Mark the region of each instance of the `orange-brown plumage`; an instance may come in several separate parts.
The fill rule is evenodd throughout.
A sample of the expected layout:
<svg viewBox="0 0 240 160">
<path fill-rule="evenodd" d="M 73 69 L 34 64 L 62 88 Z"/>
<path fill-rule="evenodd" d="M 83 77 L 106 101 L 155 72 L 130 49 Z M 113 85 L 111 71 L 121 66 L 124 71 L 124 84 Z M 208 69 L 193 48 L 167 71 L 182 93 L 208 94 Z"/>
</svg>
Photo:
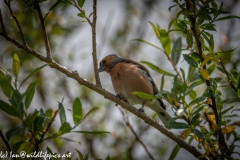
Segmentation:
<svg viewBox="0 0 240 160">
<path fill-rule="evenodd" d="M 131 93 L 136 91 L 154 95 L 158 94 L 158 90 L 150 75 L 148 70 L 145 67 L 138 63 L 134 61 L 127 59 L 122 58 L 114 54 L 113 55 L 109 55 L 102 59 L 100 63 L 100 65 L 99 72 L 106 71 L 110 76 L 112 81 L 113 87 L 117 95 L 123 96 L 125 99 L 134 104 L 146 104 L 147 106 L 155 111 L 163 122 L 165 124 L 171 118 L 165 110 L 166 108 L 162 100 L 160 99 L 149 100 L 143 99 Z"/>
</svg>

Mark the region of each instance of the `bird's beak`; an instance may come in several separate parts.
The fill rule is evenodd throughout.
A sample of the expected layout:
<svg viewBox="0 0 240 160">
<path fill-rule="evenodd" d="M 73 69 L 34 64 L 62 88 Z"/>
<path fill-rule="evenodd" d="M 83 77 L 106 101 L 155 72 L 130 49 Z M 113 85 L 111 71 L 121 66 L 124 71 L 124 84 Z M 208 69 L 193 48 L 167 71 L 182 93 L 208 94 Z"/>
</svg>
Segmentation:
<svg viewBox="0 0 240 160">
<path fill-rule="evenodd" d="M 105 66 L 100 66 L 100 69 L 99 67 L 98 72 L 103 72 L 105 68 Z"/>
</svg>

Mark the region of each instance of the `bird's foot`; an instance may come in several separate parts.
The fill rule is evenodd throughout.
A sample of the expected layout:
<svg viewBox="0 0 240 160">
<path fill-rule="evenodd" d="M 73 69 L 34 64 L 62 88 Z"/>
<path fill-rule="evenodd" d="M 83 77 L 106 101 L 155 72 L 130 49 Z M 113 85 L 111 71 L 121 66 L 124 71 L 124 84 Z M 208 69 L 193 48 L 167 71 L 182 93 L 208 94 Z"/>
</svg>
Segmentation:
<svg viewBox="0 0 240 160">
<path fill-rule="evenodd" d="M 143 106 L 137 110 L 141 111 L 140 112 L 144 113 L 144 106 Z"/>
<path fill-rule="evenodd" d="M 127 99 L 121 94 L 117 94 L 116 97 L 120 98 L 119 99 L 124 101 L 128 103 Z"/>
</svg>

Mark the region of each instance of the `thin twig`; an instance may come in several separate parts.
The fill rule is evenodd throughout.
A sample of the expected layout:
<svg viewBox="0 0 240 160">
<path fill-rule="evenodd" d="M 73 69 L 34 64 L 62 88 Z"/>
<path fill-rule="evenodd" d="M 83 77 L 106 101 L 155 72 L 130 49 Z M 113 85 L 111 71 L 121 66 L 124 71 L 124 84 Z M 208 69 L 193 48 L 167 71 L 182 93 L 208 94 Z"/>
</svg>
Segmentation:
<svg viewBox="0 0 240 160">
<path fill-rule="evenodd" d="M 161 133 L 174 141 L 179 144 L 179 146 L 183 148 L 193 155 L 197 158 L 198 158 L 203 154 L 197 150 L 194 146 L 192 146 L 185 141 L 180 137 L 176 135 L 167 129 L 162 125 L 161 125 L 156 121 L 152 119 L 145 114 L 141 112 L 136 108 L 129 104 L 121 100 L 111 93 L 105 90 L 101 87 L 93 84 L 80 76 L 79 75 L 77 71 L 70 71 L 65 67 L 48 58 L 47 58 L 38 52 L 32 49 L 27 46 L 20 43 L 20 42 L 6 34 L 4 34 L 0 32 L 0 36 L 1 35 L 6 38 L 6 40 L 12 43 L 16 46 L 23 49 L 24 50 L 28 53 L 33 55 L 43 61 L 49 64 L 50 67 L 55 69 L 69 77 L 75 80 L 81 85 L 83 85 L 99 94 L 103 96 L 107 99 L 118 104 L 123 108 L 127 110 L 143 120 L 143 121 L 156 129 L 161 132 Z M 3 19 L 0 19 L 0 23 L 3 24 Z M 201 159 L 205 159 L 207 158 L 203 158 Z"/>
<path fill-rule="evenodd" d="M 146 146 L 141 140 L 137 134 L 134 130 L 132 126 L 129 121 L 128 117 L 126 116 L 125 115 L 121 108 L 119 108 L 120 111 L 123 117 L 123 119 L 126 125 L 134 135 L 137 141 L 141 144 L 148 155 L 149 155 L 150 159 L 154 160 L 153 156 L 151 154 L 148 150 Z"/>
<path fill-rule="evenodd" d="M 6 147 L 9 153 L 11 152 L 12 154 L 13 152 L 8 142 L 2 132 L 2 130 L 0 130 L 0 136 Z M 17 158 L 13 156 L 12 158 L 13 160 L 17 160 Z"/>
<path fill-rule="evenodd" d="M 77 0 L 72 0 L 74 4 L 75 7 L 82 13 L 86 12 L 80 7 L 76 1 Z M 92 23 L 88 17 L 84 17 L 87 21 L 92 28 Z"/>
<path fill-rule="evenodd" d="M 22 38 L 23 44 L 26 45 L 27 45 L 25 37 L 21 27 L 17 19 L 12 10 L 11 6 L 10 2 L 11 4 L 11 1 L 4 0 L 4 1 L 8 8 L 10 12 L 11 16 L 14 20 L 16 23 Z"/>
<path fill-rule="evenodd" d="M 169 55 L 166 54 L 168 59 L 172 65 L 175 71 L 179 77 L 182 82 L 184 82 L 183 79 L 176 66 Z"/>
<path fill-rule="evenodd" d="M 96 40 L 96 30 L 97 14 L 97 0 L 93 0 L 93 14 L 92 29 L 92 54 L 94 69 L 96 84 L 100 86 L 101 86 L 101 83 L 98 70 L 97 54 L 97 52 L 96 45 L 97 47 Z"/>
<path fill-rule="evenodd" d="M 39 3 L 35 6 L 37 7 L 35 8 L 38 14 L 42 29 L 42 32 L 44 39 L 46 50 L 47 58 L 52 59 L 51 53 L 51 49 L 49 41 L 47 34 L 44 20 L 41 9 Z"/>
</svg>

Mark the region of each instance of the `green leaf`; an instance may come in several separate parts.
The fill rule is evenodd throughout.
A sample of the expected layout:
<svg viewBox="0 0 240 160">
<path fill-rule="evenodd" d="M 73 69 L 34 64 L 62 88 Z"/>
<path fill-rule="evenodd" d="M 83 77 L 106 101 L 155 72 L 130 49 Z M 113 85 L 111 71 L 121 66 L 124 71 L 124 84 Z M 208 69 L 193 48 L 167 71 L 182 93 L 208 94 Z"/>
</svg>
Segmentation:
<svg viewBox="0 0 240 160">
<path fill-rule="evenodd" d="M 193 16 L 194 14 L 194 13 L 188 10 L 182 10 L 181 13 L 186 16 Z"/>
<path fill-rule="evenodd" d="M 86 17 L 85 11 L 81 11 L 83 12 L 81 12 L 76 15 L 83 18 L 87 18 Z"/>
<path fill-rule="evenodd" d="M 203 102 L 206 98 L 204 97 L 199 97 L 197 98 L 191 102 L 190 102 L 189 106 L 193 105 L 197 103 Z"/>
<path fill-rule="evenodd" d="M 88 110 L 88 113 L 82 118 L 82 122 L 86 117 L 87 119 L 88 114 L 89 115 L 94 111 L 100 108 L 97 107 L 92 108 L 89 112 Z"/>
<path fill-rule="evenodd" d="M 197 93 L 193 90 L 192 89 L 189 93 L 190 98 L 192 99 L 196 99 L 197 95 Z"/>
<path fill-rule="evenodd" d="M 226 114 L 227 112 L 233 108 L 235 107 L 233 106 L 230 107 L 222 112 L 222 115 Z"/>
<path fill-rule="evenodd" d="M 162 29 L 160 31 L 160 41 L 164 50 L 165 54 L 170 55 L 171 51 L 171 44 L 168 33 L 167 34 L 166 30 Z"/>
<path fill-rule="evenodd" d="M 23 98 L 25 95 L 25 105 L 26 111 L 28 109 L 30 105 L 32 100 L 35 93 L 35 89 L 36 85 L 41 81 L 39 79 L 35 81 L 30 84 L 26 90 L 24 94 L 23 92 Z"/>
<path fill-rule="evenodd" d="M 163 90 L 164 85 L 165 81 L 164 76 L 166 75 L 163 75 L 161 79 L 161 81 L 160 92 L 164 91 Z"/>
<path fill-rule="evenodd" d="M 66 116 L 64 107 L 62 103 L 60 102 L 58 102 L 58 104 L 60 111 L 60 118 L 61 124 L 64 124 L 66 121 Z"/>
<path fill-rule="evenodd" d="M 193 37 L 191 33 L 187 32 L 186 42 L 187 42 L 189 48 L 192 48 L 193 42 Z"/>
<path fill-rule="evenodd" d="M 19 89 L 30 77 L 31 77 L 37 73 L 43 68 L 49 64 L 45 64 L 45 65 L 39 67 L 35 69 L 24 79 L 20 85 Z"/>
<path fill-rule="evenodd" d="M 224 16 L 226 17 L 222 17 L 215 20 L 215 21 L 219 21 L 224 20 L 231 19 L 235 18 L 240 19 L 240 17 L 238 16 Z"/>
<path fill-rule="evenodd" d="M 194 90 L 192 89 L 199 85 L 205 82 L 201 81 L 203 80 L 199 80 L 194 82 L 187 88 L 186 92 L 185 90 L 185 95 L 187 95 L 190 91 Z"/>
<path fill-rule="evenodd" d="M 141 61 L 141 63 L 143 63 L 147 65 L 152 69 L 157 72 L 161 74 L 163 74 L 167 76 L 172 76 L 172 77 L 176 76 L 164 70 L 149 62 L 145 61 Z"/>
<path fill-rule="evenodd" d="M 99 135 L 108 134 L 112 134 L 110 132 L 104 131 L 73 131 L 73 132 L 85 134 L 90 134 Z"/>
<path fill-rule="evenodd" d="M 200 131 L 196 129 L 194 129 L 194 132 L 199 138 L 204 139 L 205 138 L 204 134 Z"/>
<path fill-rule="evenodd" d="M 168 123 L 168 127 L 174 129 L 183 129 L 191 127 L 187 124 L 182 122 L 181 122 L 172 121 Z"/>
<path fill-rule="evenodd" d="M 79 123 L 81 121 L 82 117 L 82 106 L 81 102 L 79 98 L 75 98 L 74 103 L 72 107 L 73 116 L 73 120 L 75 125 Z"/>
<path fill-rule="evenodd" d="M 157 36 L 158 39 L 160 39 L 160 32 L 159 31 L 160 29 L 158 25 L 157 26 L 151 22 L 149 20 L 149 22 L 151 25 L 154 31 L 156 36 Z"/>
<path fill-rule="evenodd" d="M 209 52 L 212 53 L 213 53 L 214 49 L 214 41 L 212 33 L 210 36 L 209 47 Z"/>
<path fill-rule="evenodd" d="M 154 95 L 148 94 L 141 92 L 132 92 L 132 94 L 138 96 L 139 98 L 149 100 L 156 99 L 156 97 Z"/>
<path fill-rule="evenodd" d="M 54 5 L 50 7 L 49 11 L 50 11 L 54 9 L 60 4 L 62 0 L 57 0 L 56 4 L 55 2 Z"/>
<path fill-rule="evenodd" d="M 35 110 L 35 112 L 31 114 L 29 114 L 27 118 L 23 121 L 25 121 L 25 124 L 29 125 L 26 127 L 31 127 L 32 129 L 32 126 L 31 126 L 34 122 L 35 118 L 38 116 L 39 112 L 40 111 Z"/>
<path fill-rule="evenodd" d="M 24 131 L 24 128 L 20 127 L 16 127 L 12 128 L 6 132 L 6 139 L 9 141 L 12 136 L 17 135 L 21 135 L 21 132 Z"/>
<path fill-rule="evenodd" d="M 162 49 L 155 45 L 147 41 L 140 39 L 134 39 L 131 41 L 137 41 L 148 44 L 149 45 L 155 48 L 164 52 Z"/>
<path fill-rule="evenodd" d="M 176 144 L 171 153 L 170 158 L 169 156 L 168 160 L 174 160 L 176 157 L 181 147 L 177 144 Z"/>
<path fill-rule="evenodd" d="M 201 124 L 202 119 L 201 121 L 200 115 L 202 114 L 198 113 L 196 114 L 195 114 L 193 118 L 191 120 L 191 125 L 195 126 L 199 124 L 200 122 Z"/>
<path fill-rule="evenodd" d="M 214 63 L 208 67 L 207 70 L 209 74 L 210 76 L 211 74 L 215 68 L 216 64 L 215 66 L 215 63 Z"/>
<path fill-rule="evenodd" d="M 187 54 L 183 54 L 183 57 L 186 62 L 193 67 L 196 68 L 198 67 L 198 62 L 190 56 Z"/>
<path fill-rule="evenodd" d="M 189 66 L 188 75 L 187 79 L 189 83 L 190 82 L 192 81 L 192 77 L 193 77 L 196 69 L 194 68 L 196 67 L 192 67 L 190 64 Z"/>
<path fill-rule="evenodd" d="M 85 0 L 79 0 L 77 1 L 79 6 L 82 7 L 83 7 L 83 6 L 85 2 Z"/>
<path fill-rule="evenodd" d="M 178 38 L 174 43 L 172 48 L 171 57 L 172 60 L 175 65 L 177 64 L 180 58 L 182 46 L 182 40 L 181 36 L 179 37 Z"/>
<path fill-rule="evenodd" d="M 18 75 L 20 66 L 20 61 L 18 55 L 15 53 L 14 52 L 13 58 L 12 67 L 13 73 L 17 79 Z"/>
<path fill-rule="evenodd" d="M 77 152 L 80 159 L 80 160 L 84 160 L 84 158 L 82 154 L 79 150 L 75 149 Z"/>
<path fill-rule="evenodd" d="M 24 113 L 24 106 L 22 102 L 23 97 L 19 91 L 17 90 L 13 90 L 13 93 L 10 99 L 9 99 L 11 103 L 13 106 L 14 107 L 16 108 L 21 117 L 23 117 Z"/>
<path fill-rule="evenodd" d="M 105 160 L 111 160 L 109 156 L 110 155 L 108 155 Z"/>
<path fill-rule="evenodd" d="M 68 122 L 64 122 L 61 126 L 59 130 L 59 132 L 62 136 L 62 134 L 70 132 L 72 128 L 71 127 L 69 123 Z"/>
<path fill-rule="evenodd" d="M 39 115 L 35 118 L 33 126 L 34 129 L 33 129 L 35 132 L 39 130 L 41 133 L 43 129 L 42 130 L 43 126 L 43 124 L 45 119 L 46 118 L 40 115 Z"/>
<path fill-rule="evenodd" d="M 215 132 L 216 131 L 212 130 L 208 133 L 207 133 L 205 138 L 207 139 L 211 137 Z"/>
<path fill-rule="evenodd" d="M 183 69 L 181 67 L 180 70 L 181 71 L 184 82 L 186 81 L 185 77 L 185 73 Z"/>
<path fill-rule="evenodd" d="M 14 88 L 13 90 L 13 88 L 11 84 L 11 81 L 8 81 L 4 74 L 3 74 L 1 70 L 0 71 L 0 86 L 4 94 L 7 98 L 10 98 L 12 96 Z"/>
</svg>

